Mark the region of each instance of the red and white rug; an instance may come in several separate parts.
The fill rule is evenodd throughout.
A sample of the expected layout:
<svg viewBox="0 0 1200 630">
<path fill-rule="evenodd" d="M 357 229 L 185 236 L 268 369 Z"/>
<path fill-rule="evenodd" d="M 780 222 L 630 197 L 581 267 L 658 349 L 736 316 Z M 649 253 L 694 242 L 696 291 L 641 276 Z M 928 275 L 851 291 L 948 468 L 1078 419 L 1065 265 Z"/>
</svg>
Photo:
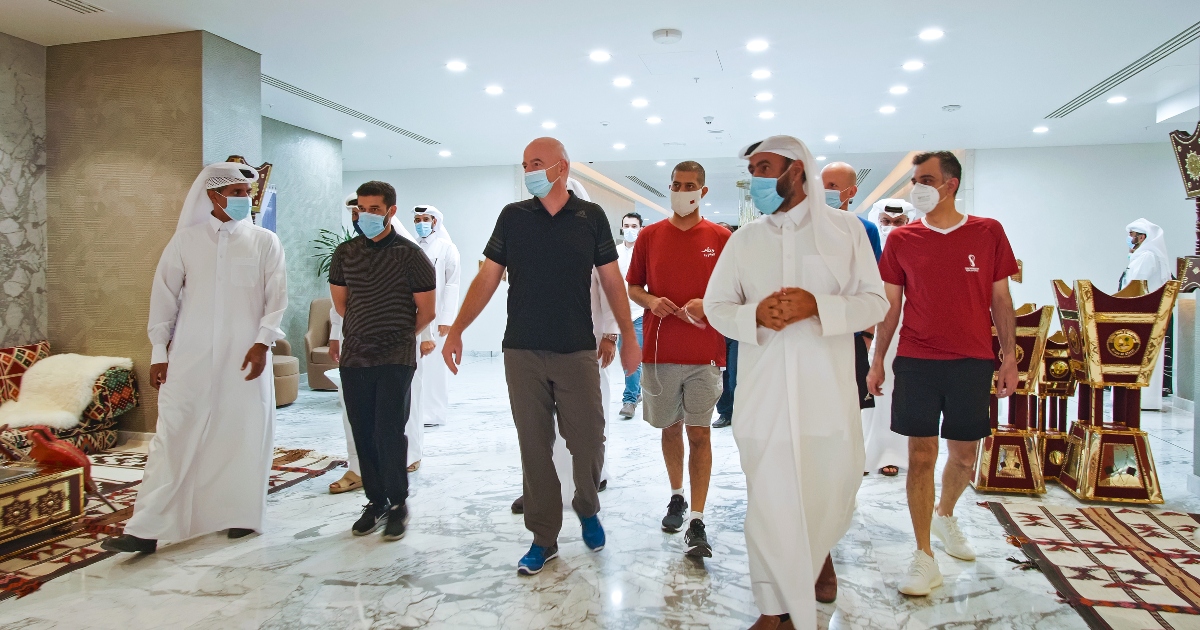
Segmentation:
<svg viewBox="0 0 1200 630">
<path fill-rule="evenodd" d="M 1200 628 L 1200 546 L 1194 536 L 1200 523 L 1200 515 L 1152 509 L 1139 506 L 1089 507 L 990 503 L 986 504 L 1008 532 L 1010 542 L 1022 548 L 1057 590 L 1061 598 L 1077 610 L 1091 628 L 1104 630 L 1191 629 Z"/>
<path fill-rule="evenodd" d="M 138 452 L 111 451 L 92 456 L 92 473 L 105 495 L 117 509 L 115 513 L 97 499 L 89 496 L 84 520 L 70 537 L 46 544 L 0 562 L 0 601 L 14 596 L 22 597 L 37 590 L 45 582 L 113 555 L 99 547 L 102 540 L 122 533 L 125 522 L 132 516 L 133 506 L 145 467 L 147 454 Z M 344 465 L 346 460 L 326 456 L 307 449 L 285 449 L 276 447 L 267 493 L 276 492 Z"/>
</svg>

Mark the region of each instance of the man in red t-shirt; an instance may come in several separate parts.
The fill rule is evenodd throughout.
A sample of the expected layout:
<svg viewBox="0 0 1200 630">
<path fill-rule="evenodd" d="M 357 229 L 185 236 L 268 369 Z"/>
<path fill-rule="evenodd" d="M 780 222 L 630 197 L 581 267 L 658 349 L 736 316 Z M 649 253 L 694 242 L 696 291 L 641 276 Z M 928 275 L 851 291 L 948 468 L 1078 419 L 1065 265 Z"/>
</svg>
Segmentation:
<svg viewBox="0 0 1200 630">
<path fill-rule="evenodd" d="M 1008 397 L 1019 384 L 1015 358 L 1015 318 L 1007 279 L 1019 270 L 1002 226 L 993 219 L 964 215 L 955 208 L 955 197 L 960 185 L 962 167 L 952 152 L 940 151 L 915 155 L 912 200 L 914 207 L 928 214 L 921 220 L 892 230 L 879 266 L 890 303 L 889 313 L 878 329 L 874 359 L 867 385 L 878 396 L 885 377 L 883 361 L 903 309 L 904 322 L 893 367 L 892 431 L 909 437 L 908 503 L 918 548 L 899 590 L 906 595 L 924 596 L 943 582 L 930 543 L 931 532 L 942 541 L 948 554 L 963 560 L 975 560 L 975 554 L 953 517 L 954 506 L 973 476 L 979 440 L 991 434 L 989 411 L 993 372 L 992 325 L 998 331 L 1003 357 L 996 386 L 997 397 Z M 942 476 L 942 495 L 934 513 L 934 473 L 938 454 L 939 419 L 941 437 L 947 440 L 949 457 Z"/>
<path fill-rule="evenodd" d="M 702 301 L 711 273 L 732 232 L 703 218 L 697 208 L 706 192 L 704 167 L 692 160 L 677 164 L 672 173 L 671 196 L 672 216 L 644 227 L 638 237 L 627 275 L 629 298 L 646 309 L 643 330 L 645 355 L 642 373 L 643 419 L 662 432 L 662 448 L 672 492 L 662 530 L 673 533 L 681 530 L 686 516 L 689 524 L 685 539 L 687 556 L 712 557 L 703 522 L 703 511 L 709 484 L 712 461 L 709 424 L 715 406 L 722 393 L 721 367 L 726 366 L 725 338 L 706 323 Z M 684 424 L 687 430 L 692 508 L 690 515 L 683 494 Z"/>
</svg>

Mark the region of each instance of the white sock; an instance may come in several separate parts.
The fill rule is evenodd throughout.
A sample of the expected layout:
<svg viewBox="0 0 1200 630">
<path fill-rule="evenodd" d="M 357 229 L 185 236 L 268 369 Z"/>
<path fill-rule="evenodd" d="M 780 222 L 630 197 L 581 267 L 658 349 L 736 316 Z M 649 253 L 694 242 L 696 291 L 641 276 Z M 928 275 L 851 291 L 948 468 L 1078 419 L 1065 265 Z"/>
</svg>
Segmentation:
<svg viewBox="0 0 1200 630">
<path fill-rule="evenodd" d="M 683 497 L 684 490 L 683 488 L 680 488 L 676 489 L 672 489 L 672 495 L 678 495 L 682 497 Z"/>
<path fill-rule="evenodd" d="M 702 523 L 704 519 L 704 514 L 701 512 L 690 511 L 687 518 L 687 522 L 691 522 L 693 520 L 700 520 Z"/>
</svg>

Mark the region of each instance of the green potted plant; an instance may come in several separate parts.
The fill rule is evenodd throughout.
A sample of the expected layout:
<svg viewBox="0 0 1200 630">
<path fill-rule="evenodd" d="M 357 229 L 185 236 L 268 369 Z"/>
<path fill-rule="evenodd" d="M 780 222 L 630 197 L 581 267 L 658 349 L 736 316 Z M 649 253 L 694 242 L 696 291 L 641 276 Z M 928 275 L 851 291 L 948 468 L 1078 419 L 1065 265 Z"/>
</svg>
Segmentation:
<svg viewBox="0 0 1200 630">
<path fill-rule="evenodd" d="M 340 233 L 326 229 L 319 229 L 319 236 L 311 241 L 315 252 L 312 257 L 318 260 L 317 276 L 322 277 L 327 277 L 329 272 L 333 253 L 339 245 L 354 238 L 355 234 L 350 230 L 343 227 Z"/>
</svg>

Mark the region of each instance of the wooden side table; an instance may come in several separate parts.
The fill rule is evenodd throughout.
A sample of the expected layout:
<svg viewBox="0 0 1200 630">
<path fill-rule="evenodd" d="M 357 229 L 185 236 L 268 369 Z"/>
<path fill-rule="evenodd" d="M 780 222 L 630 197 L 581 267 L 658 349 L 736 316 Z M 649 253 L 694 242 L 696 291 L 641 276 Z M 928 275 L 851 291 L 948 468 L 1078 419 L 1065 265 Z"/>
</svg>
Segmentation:
<svg viewBox="0 0 1200 630">
<path fill-rule="evenodd" d="M 0 558 L 25 549 L 27 537 L 42 539 L 44 535 L 67 530 L 76 522 L 83 518 L 86 505 L 83 469 L 40 466 L 36 464 L 2 464 L 0 468 L 0 476 L 16 473 L 26 473 L 7 481 L 0 480 Z"/>
</svg>

